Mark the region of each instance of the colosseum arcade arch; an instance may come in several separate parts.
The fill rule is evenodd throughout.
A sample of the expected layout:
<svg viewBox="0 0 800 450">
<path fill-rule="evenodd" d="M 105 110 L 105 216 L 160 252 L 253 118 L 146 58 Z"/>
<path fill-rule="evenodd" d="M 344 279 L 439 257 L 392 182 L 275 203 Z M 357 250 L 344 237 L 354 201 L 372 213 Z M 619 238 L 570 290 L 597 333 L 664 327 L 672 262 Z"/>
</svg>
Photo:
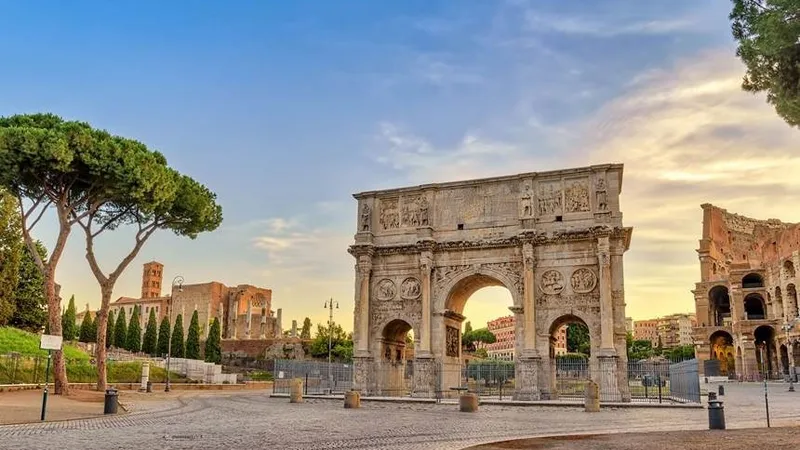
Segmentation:
<svg viewBox="0 0 800 450">
<path fill-rule="evenodd" d="M 604 165 L 574 169 L 365 192 L 353 195 L 358 200 L 356 241 L 348 250 L 356 259 L 354 330 L 354 386 L 369 395 L 389 387 L 386 351 L 388 342 L 396 342 L 401 329 L 412 328 L 414 336 L 412 391 L 414 396 L 431 396 L 461 385 L 458 375 L 448 378 L 447 373 L 458 374 L 461 366 L 461 325 L 464 303 L 471 294 L 484 286 L 504 286 L 511 292 L 516 326 L 515 399 L 548 399 L 552 392 L 549 373 L 549 340 L 551 324 L 561 316 L 578 316 L 593 331 L 592 354 L 607 367 L 604 383 L 620 401 L 629 401 L 625 333 L 623 254 L 629 247 L 632 229 L 623 226 L 619 203 L 623 165 Z"/>
</svg>

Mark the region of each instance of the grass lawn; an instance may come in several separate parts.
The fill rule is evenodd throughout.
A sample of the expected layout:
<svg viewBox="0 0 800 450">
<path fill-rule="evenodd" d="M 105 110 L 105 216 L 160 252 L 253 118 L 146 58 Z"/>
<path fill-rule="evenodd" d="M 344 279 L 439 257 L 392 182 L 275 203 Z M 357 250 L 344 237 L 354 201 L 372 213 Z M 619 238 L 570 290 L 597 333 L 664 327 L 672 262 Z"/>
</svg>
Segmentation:
<svg viewBox="0 0 800 450">
<path fill-rule="evenodd" d="M 19 353 L 24 356 L 47 356 L 47 351 L 39 348 L 40 339 L 38 335 L 18 329 L 10 327 L 0 327 L 0 356 L 15 352 Z M 66 343 L 63 348 L 65 356 L 68 360 L 82 360 L 89 361 L 90 355 L 73 345 Z"/>
<path fill-rule="evenodd" d="M 47 351 L 39 349 L 39 336 L 35 334 L 9 327 L 0 327 L 0 384 L 39 383 L 44 382 L 47 359 Z M 96 366 L 90 363 L 91 356 L 74 345 L 66 344 L 64 350 L 66 360 L 68 381 L 75 383 L 95 382 L 97 378 Z M 141 378 L 142 362 L 134 361 L 117 362 L 109 360 L 108 367 L 108 383 L 132 383 L 139 382 Z M 166 378 L 166 371 L 161 368 L 150 366 L 150 380 L 154 382 L 163 382 Z M 186 379 L 173 372 L 171 376 L 171 381 L 185 383 Z M 12 352 L 16 352 L 20 354 L 19 358 L 7 356 Z M 49 380 L 52 381 L 52 367 Z"/>
</svg>

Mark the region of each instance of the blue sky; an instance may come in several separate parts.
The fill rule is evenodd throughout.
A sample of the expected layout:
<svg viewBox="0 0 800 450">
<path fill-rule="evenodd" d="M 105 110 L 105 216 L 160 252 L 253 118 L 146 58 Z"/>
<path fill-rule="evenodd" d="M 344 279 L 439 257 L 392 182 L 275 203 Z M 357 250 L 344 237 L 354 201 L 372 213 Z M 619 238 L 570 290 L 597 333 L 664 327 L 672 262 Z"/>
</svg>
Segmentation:
<svg viewBox="0 0 800 450">
<path fill-rule="evenodd" d="M 48 111 L 140 140 L 165 154 L 171 164 L 217 191 L 226 217 L 221 229 L 192 241 L 162 233 L 155 236 L 116 286 L 115 296 L 139 294 L 141 264 L 154 258 L 164 263 L 167 281 L 178 273 L 191 282 L 249 283 L 273 288 L 273 308 L 283 308 L 285 318 L 324 320 L 323 300 L 333 296 L 341 302 L 341 322 L 352 327 L 353 259 L 345 252 L 355 230 L 354 192 L 410 184 L 613 162 L 626 163 L 623 205 L 627 224 L 636 227 L 626 270 L 628 314 L 638 318 L 693 309 L 691 290 L 699 275 L 695 250 L 701 229 L 700 204 L 707 201 L 751 216 L 800 221 L 800 212 L 783 207 L 800 196 L 791 168 L 800 168 L 795 150 L 797 133 L 782 123 L 760 97 L 740 92 L 738 84 L 743 72 L 730 37 L 727 0 L 619 1 L 359 1 L 229 2 L 79 1 L 6 2 L 0 21 L 0 115 Z M 83 259 L 81 237 L 76 230 L 57 274 L 66 294 L 74 293 L 80 307 L 99 304 L 99 290 Z M 502 290 L 485 289 L 467 304 L 467 316 L 477 323 L 506 313 L 511 301 Z M 131 236 L 121 232 L 103 239 L 100 255 L 108 270 L 130 244 Z M 49 242 L 53 227 L 47 224 L 33 233 Z M 765 194 L 781 201 L 764 203 Z"/>
</svg>

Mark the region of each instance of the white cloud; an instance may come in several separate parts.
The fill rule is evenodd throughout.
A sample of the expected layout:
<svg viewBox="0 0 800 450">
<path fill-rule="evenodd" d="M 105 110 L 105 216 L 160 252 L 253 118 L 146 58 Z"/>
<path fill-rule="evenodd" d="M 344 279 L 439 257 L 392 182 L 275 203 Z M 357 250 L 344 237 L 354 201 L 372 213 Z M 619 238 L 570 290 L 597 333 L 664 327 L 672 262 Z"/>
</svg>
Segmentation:
<svg viewBox="0 0 800 450">
<path fill-rule="evenodd" d="M 800 202 L 800 154 L 797 150 L 798 132 L 781 121 L 762 97 L 743 92 L 740 87 L 743 68 L 727 51 L 701 53 L 660 70 L 646 72 L 627 85 L 626 90 L 583 122 L 542 125 L 534 116 L 523 123 L 532 132 L 520 140 L 500 140 L 468 130 L 462 140 L 450 146 L 435 146 L 427 139 L 393 124 L 381 124 L 378 142 L 384 144 L 378 160 L 404 174 L 409 184 L 470 178 L 612 162 L 625 163 L 624 187 L 621 199 L 626 224 L 635 227 L 631 249 L 626 258 L 626 297 L 628 314 L 640 318 L 680 311 L 691 311 L 694 307 L 691 292 L 699 272 L 695 249 L 702 230 L 701 203 L 709 202 L 755 218 L 778 217 L 786 221 L 800 221 L 800 212 L 790 206 Z M 573 152 L 545 157 L 524 150 L 532 148 L 562 148 L 573 143 L 570 136 L 581 136 Z"/>
</svg>

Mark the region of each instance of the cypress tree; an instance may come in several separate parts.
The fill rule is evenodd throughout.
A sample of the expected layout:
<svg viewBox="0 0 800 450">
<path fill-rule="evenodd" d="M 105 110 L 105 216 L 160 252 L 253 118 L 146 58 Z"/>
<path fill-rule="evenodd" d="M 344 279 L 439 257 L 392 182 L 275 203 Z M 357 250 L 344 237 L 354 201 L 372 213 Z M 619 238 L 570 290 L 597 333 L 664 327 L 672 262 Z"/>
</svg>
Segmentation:
<svg viewBox="0 0 800 450">
<path fill-rule="evenodd" d="M 114 329 L 114 347 L 122 349 L 126 348 L 127 342 L 127 328 L 124 308 L 120 308 L 117 318 Z"/>
<path fill-rule="evenodd" d="M 196 360 L 200 359 L 200 333 L 198 313 L 195 309 L 192 315 L 188 332 L 186 344 L 186 358 Z"/>
<path fill-rule="evenodd" d="M 178 358 L 183 358 L 185 354 L 184 333 L 182 321 L 182 315 L 178 313 L 173 329 L 171 339 L 171 356 Z"/>
<path fill-rule="evenodd" d="M 221 352 L 220 343 L 221 333 L 219 320 L 216 316 L 209 330 L 209 334 L 205 343 L 205 361 L 219 364 L 221 361 Z"/>
<path fill-rule="evenodd" d="M 106 348 L 110 348 L 114 345 L 114 341 L 115 333 L 114 334 L 115 319 L 114 312 L 109 310 L 107 322 L 106 337 Z"/>
<path fill-rule="evenodd" d="M 74 341 L 78 336 L 78 328 L 76 322 L 76 311 L 74 299 L 74 294 L 70 299 L 66 310 L 62 316 L 62 332 L 63 340 L 68 341 Z"/>
<path fill-rule="evenodd" d="M 164 316 L 160 324 L 156 351 L 158 356 L 164 357 L 168 354 L 170 337 L 171 335 L 170 324 L 167 316 Z"/>
<path fill-rule="evenodd" d="M 156 355 L 157 345 L 157 320 L 155 314 L 155 309 L 151 307 L 142 344 L 142 352 L 152 356 Z"/>
<path fill-rule="evenodd" d="M 90 312 L 87 310 L 85 313 L 81 323 L 79 335 L 79 341 L 87 343 L 88 342 L 92 342 L 91 335 L 92 321 Z"/>
<path fill-rule="evenodd" d="M 88 342 L 91 342 L 96 343 L 97 341 L 97 335 L 98 321 L 96 317 L 93 319 L 89 319 L 91 320 L 91 324 L 89 330 L 88 338 Z"/>
<path fill-rule="evenodd" d="M 141 351 L 141 347 L 142 333 L 140 321 L 140 307 L 137 305 L 134 307 L 128 328 L 127 345 L 127 349 L 132 352 L 137 353 Z"/>
</svg>

